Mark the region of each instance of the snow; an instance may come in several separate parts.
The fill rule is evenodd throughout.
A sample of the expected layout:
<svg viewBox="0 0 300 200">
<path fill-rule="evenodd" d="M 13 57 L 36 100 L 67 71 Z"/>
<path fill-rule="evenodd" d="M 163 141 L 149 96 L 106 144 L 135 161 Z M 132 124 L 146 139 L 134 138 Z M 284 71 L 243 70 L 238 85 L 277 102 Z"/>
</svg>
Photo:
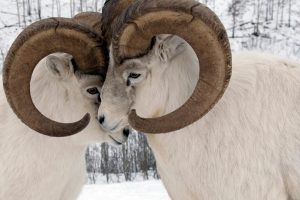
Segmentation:
<svg viewBox="0 0 300 200">
<path fill-rule="evenodd" d="M 115 199 L 124 200 L 170 200 L 168 195 L 161 182 L 162 181 L 152 180 L 151 181 L 135 182 L 129 182 L 110 184 L 90 185 L 86 185 L 83 190 L 78 200 L 99 200 L 103 199 L 108 200 L 117 200 Z"/>
</svg>

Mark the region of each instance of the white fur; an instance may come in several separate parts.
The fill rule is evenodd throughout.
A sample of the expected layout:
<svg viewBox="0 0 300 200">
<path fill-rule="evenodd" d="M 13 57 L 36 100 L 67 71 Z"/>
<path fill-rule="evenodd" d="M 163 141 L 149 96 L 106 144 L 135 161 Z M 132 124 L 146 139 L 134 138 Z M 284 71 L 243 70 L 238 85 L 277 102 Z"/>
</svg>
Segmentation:
<svg viewBox="0 0 300 200">
<path fill-rule="evenodd" d="M 158 135 L 146 134 L 157 161 L 157 166 L 163 182 L 171 198 L 175 200 L 221 200 L 289 200 L 300 200 L 300 64 L 268 55 L 250 52 L 233 54 L 233 71 L 230 83 L 223 97 L 209 113 L 193 124 L 180 130 L 171 133 Z M 157 117 L 173 111 L 185 102 L 191 94 L 198 79 L 198 69 L 197 59 L 191 47 L 187 45 L 178 55 L 174 51 L 183 41 L 175 37 L 172 42 L 163 41 L 158 43 L 150 53 L 142 58 L 125 61 L 125 72 L 137 70 L 131 69 L 132 63 L 147 71 L 147 77 L 133 88 L 133 95 L 128 94 L 132 107 L 137 109 L 138 114 L 144 117 Z M 103 89 L 102 102 L 98 114 L 104 113 L 111 121 L 117 121 L 116 117 L 123 118 L 126 113 L 116 112 L 105 109 L 114 106 L 106 97 L 113 98 L 112 92 L 117 95 L 108 85 L 119 78 L 117 74 L 121 74 L 121 67 L 115 69 L 112 62 L 109 70 L 119 73 L 108 73 Z M 164 48 L 157 48 L 162 44 Z"/>
<path fill-rule="evenodd" d="M 0 200 L 75 200 L 80 192 L 86 178 L 85 161 L 84 157 L 86 146 L 90 143 L 111 141 L 105 133 L 101 132 L 100 127 L 96 119 L 95 119 L 98 107 L 88 98 L 83 95 L 82 90 L 86 85 L 97 84 L 100 86 L 101 80 L 96 76 L 91 76 L 83 75 L 75 76 L 72 67 L 61 68 L 60 77 L 51 73 L 46 65 L 46 58 L 36 67 L 31 84 L 31 91 L 34 102 L 38 109 L 47 116 L 57 121 L 64 122 L 73 122 L 79 120 L 88 111 L 91 115 L 91 121 L 87 128 L 81 132 L 73 136 L 64 138 L 53 138 L 39 134 L 29 128 L 20 121 L 12 111 L 6 100 L 3 89 L 2 83 L 0 89 Z M 57 57 L 62 60 L 55 60 L 56 64 L 62 63 L 66 65 L 71 65 L 69 56 L 65 54 Z"/>
</svg>

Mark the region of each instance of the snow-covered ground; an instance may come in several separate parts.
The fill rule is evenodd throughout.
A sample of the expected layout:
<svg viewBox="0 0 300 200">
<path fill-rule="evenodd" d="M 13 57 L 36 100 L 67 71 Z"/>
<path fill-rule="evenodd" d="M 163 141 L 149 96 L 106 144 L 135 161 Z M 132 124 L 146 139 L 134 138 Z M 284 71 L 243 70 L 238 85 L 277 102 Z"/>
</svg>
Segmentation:
<svg viewBox="0 0 300 200">
<path fill-rule="evenodd" d="M 161 182 L 162 181 L 152 180 L 151 181 L 135 182 L 129 182 L 110 184 L 90 185 L 86 185 L 83 190 L 78 200 L 118 200 L 170 200 L 168 195 Z"/>
</svg>

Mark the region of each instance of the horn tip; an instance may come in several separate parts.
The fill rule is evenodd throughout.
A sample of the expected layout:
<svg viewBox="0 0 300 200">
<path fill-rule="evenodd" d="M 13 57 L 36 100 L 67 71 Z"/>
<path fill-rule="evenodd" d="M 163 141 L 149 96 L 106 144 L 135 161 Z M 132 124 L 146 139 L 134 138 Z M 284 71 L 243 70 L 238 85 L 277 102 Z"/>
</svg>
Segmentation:
<svg viewBox="0 0 300 200">
<path fill-rule="evenodd" d="M 84 127 L 84 128 L 89 124 L 90 120 L 91 117 L 89 113 L 86 113 L 82 119 L 81 121 L 82 121 L 85 126 Z"/>
</svg>

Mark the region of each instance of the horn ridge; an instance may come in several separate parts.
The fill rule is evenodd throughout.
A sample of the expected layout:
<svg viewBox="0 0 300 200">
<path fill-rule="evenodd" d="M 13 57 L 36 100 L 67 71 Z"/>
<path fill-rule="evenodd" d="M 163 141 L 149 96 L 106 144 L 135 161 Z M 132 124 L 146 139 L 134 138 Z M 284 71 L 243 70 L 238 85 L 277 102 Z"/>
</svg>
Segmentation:
<svg viewBox="0 0 300 200">
<path fill-rule="evenodd" d="M 104 5 L 102 11 L 103 14 L 101 31 L 105 38 L 107 42 L 107 44 L 110 44 L 111 42 L 112 37 L 113 29 L 112 25 L 114 22 L 122 12 L 128 8 L 133 2 L 138 1 L 136 0 L 107 0 Z"/>
</svg>

